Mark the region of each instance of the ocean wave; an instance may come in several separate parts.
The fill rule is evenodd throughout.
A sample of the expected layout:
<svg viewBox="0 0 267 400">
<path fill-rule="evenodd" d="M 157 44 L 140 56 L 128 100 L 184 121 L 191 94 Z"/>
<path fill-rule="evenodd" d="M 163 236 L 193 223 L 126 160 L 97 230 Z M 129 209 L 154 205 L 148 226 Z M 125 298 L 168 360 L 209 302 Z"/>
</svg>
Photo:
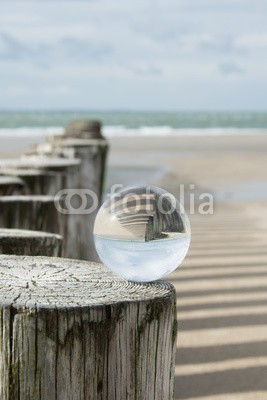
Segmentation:
<svg viewBox="0 0 267 400">
<path fill-rule="evenodd" d="M 63 134 L 65 130 L 61 127 L 22 127 L 20 128 L 0 128 L 0 137 L 31 137 L 31 136 L 35 137 L 46 136 L 55 134 L 56 135 Z"/>
<path fill-rule="evenodd" d="M 229 135 L 231 136 L 238 135 L 267 134 L 267 129 L 243 128 L 175 128 L 168 126 L 146 126 L 138 128 L 129 128 L 122 126 L 107 126 L 103 128 L 103 133 L 106 137 L 127 136 L 192 136 L 220 136 Z"/>
<path fill-rule="evenodd" d="M 133 137 L 156 136 L 160 137 L 171 136 L 223 136 L 248 135 L 267 134 L 267 129 L 245 128 L 174 128 L 170 126 L 145 126 L 138 128 L 130 128 L 122 125 L 116 126 L 103 126 L 103 133 L 105 137 Z M 65 128 L 61 127 L 32 127 L 10 128 L 0 128 L 0 137 L 42 137 L 50 135 L 56 135 L 63 134 Z"/>
</svg>

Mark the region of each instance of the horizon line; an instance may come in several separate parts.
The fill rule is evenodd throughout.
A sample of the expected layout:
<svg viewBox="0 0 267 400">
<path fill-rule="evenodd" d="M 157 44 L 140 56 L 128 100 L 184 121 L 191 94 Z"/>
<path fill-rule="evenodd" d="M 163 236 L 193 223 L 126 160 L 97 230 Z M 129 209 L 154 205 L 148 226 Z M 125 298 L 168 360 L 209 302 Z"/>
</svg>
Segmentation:
<svg viewBox="0 0 267 400">
<path fill-rule="evenodd" d="M 25 109 L 21 108 L 13 109 L 0 109 L 0 113 L 93 113 L 154 113 L 175 113 L 179 114 L 201 113 L 211 113 L 209 114 L 224 113 L 230 114 L 237 113 L 266 113 L 267 109 L 239 109 L 233 110 L 225 109 L 221 109 L 215 110 L 209 109 L 181 110 L 183 109 L 178 110 L 172 109 L 167 110 L 161 109 L 146 109 L 142 110 L 138 109 L 91 109 L 61 108 L 55 109 L 43 108 L 39 108 Z"/>
</svg>

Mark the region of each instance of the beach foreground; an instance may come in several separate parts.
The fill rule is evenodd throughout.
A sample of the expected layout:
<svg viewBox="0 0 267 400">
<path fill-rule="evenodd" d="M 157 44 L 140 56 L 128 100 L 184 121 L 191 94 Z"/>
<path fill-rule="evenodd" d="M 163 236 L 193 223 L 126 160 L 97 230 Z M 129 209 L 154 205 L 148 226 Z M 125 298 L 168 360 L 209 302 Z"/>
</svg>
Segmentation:
<svg viewBox="0 0 267 400">
<path fill-rule="evenodd" d="M 175 285 L 177 292 L 178 320 L 179 324 L 178 347 L 176 361 L 175 400 L 186 399 L 211 400 L 262 400 L 267 398 L 267 255 L 266 244 L 267 222 L 266 208 L 267 204 L 267 171 L 266 164 L 267 136 L 170 137 L 110 138 L 111 147 L 107 183 L 107 189 L 114 183 L 127 185 L 140 184 L 156 184 L 165 188 L 177 196 L 181 196 L 181 183 L 185 188 L 185 202 L 192 226 L 192 242 L 188 256 L 181 267 L 167 278 Z M 8 138 L 2 140 L 1 156 L 17 156 L 33 139 Z M 198 208 L 201 203 L 199 196 L 204 193 L 212 194 L 214 201 L 214 213 L 201 215 Z M 194 212 L 190 212 L 190 192 L 194 199 Z"/>
<path fill-rule="evenodd" d="M 157 167 L 167 168 L 168 172 L 155 182 L 179 196 L 181 183 L 190 192 L 190 184 L 195 186 L 195 196 L 204 191 L 214 195 L 214 213 L 210 215 L 200 215 L 196 205 L 194 215 L 189 215 L 192 226 L 192 241 L 188 256 L 181 267 L 168 278 L 175 285 L 177 292 L 178 322 L 178 333 L 175 382 L 175 400 L 185 399 L 190 400 L 262 400 L 267 398 L 267 293 L 267 254 L 266 245 L 267 223 L 267 171 L 266 164 L 267 136 L 232 137 L 148 138 L 137 140 L 128 139 L 111 141 L 111 150 L 110 164 L 124 166 L 128 165 Z M 186 210 L 191 211 L 189 202 Z"/>
</svg>

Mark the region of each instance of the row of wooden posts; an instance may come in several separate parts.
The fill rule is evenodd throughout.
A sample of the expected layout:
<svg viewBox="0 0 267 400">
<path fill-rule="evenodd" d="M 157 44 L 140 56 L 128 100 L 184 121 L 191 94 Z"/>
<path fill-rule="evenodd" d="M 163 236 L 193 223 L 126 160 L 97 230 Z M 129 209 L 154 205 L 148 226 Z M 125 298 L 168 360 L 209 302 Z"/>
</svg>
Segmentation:
<svg viewBox="0 0 267 400">
<path fill-rule="evenodd" d="M 0 389 L 0 400 L 171 400 L 173 395 L 174 359 L 176 331 L 175 293 L 173 287 L 165 282 L 142 284 L 126 281 L 114 275 L 98 262 L 93 241 L 93 224 L 97 209 L 89 213 L 75 212 L 79 207 L 79 198 L 88 199 L 88 190 L 96 194 L 100 206 L 103 186 L 108 143 L 101 133 L 101 124 L 96 121 L 75 121 L 68 124 L 63 135 L 48 137 L 44 143 L 33 146 L 19 159 L 0 160 Z M 71 193 L 73 210 L 63 213 L 67 193 Z M 61 212 L 55 204 L 60 204 Z"/>
<path fill-rule="evenodd" d="M 94 212 L 73 214 L 71 209 L 67 215 L 58 211 L 54 204 L 55 196 L 63 190 L 69 190 L 73 193 L 72 198 L 74 205 L 80 200 L 81 196 L 89 202 L 88 196 L 82 192 L 90 189 L 100 202 L 103 188 L 105 165 L 108 147 L 106 139 L 101 135 L 100 126 L 96 122 L 70 123 L 65 131 L 65 135 L 52 136 L 47 138 L 47 142 L 40 145 L 32 146 L 25 155 L 18 159 L 0 160 L 0 205 L 1 209 L 0 220 L 0 227 L 52 232 L 63 236 L 63 247 L 62 256 L 72 258 L 96 261 L 98 259 L 94 247 L 92 231 L 97 208 Z M 75 200 L 75 192 L 78 196 Z"/>
</svg>

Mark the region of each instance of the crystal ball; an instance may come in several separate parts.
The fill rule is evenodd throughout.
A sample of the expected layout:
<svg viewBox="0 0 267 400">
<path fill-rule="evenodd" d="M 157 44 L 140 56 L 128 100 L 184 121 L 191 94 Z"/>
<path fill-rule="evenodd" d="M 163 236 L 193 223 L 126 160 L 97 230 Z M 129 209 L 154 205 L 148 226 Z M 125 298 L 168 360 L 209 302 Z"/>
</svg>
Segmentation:
<svg viewBox="0 0 267 400">
<path fill-rule="evenodd" d="M 99 210 L 94 225 L 94 237 L 97 253 L 104 264 L 116 274 L 128 280 L 140 282 L 146 282 L 159 279 L 175 270 L 181 263 L 185 257 L 189 247 L 191 234 L 189 221 L 182 206 L 172 194 L 160 188 L 153 186 L 138 186 L 125 189 L 110 197 Z"/>
</svg>

